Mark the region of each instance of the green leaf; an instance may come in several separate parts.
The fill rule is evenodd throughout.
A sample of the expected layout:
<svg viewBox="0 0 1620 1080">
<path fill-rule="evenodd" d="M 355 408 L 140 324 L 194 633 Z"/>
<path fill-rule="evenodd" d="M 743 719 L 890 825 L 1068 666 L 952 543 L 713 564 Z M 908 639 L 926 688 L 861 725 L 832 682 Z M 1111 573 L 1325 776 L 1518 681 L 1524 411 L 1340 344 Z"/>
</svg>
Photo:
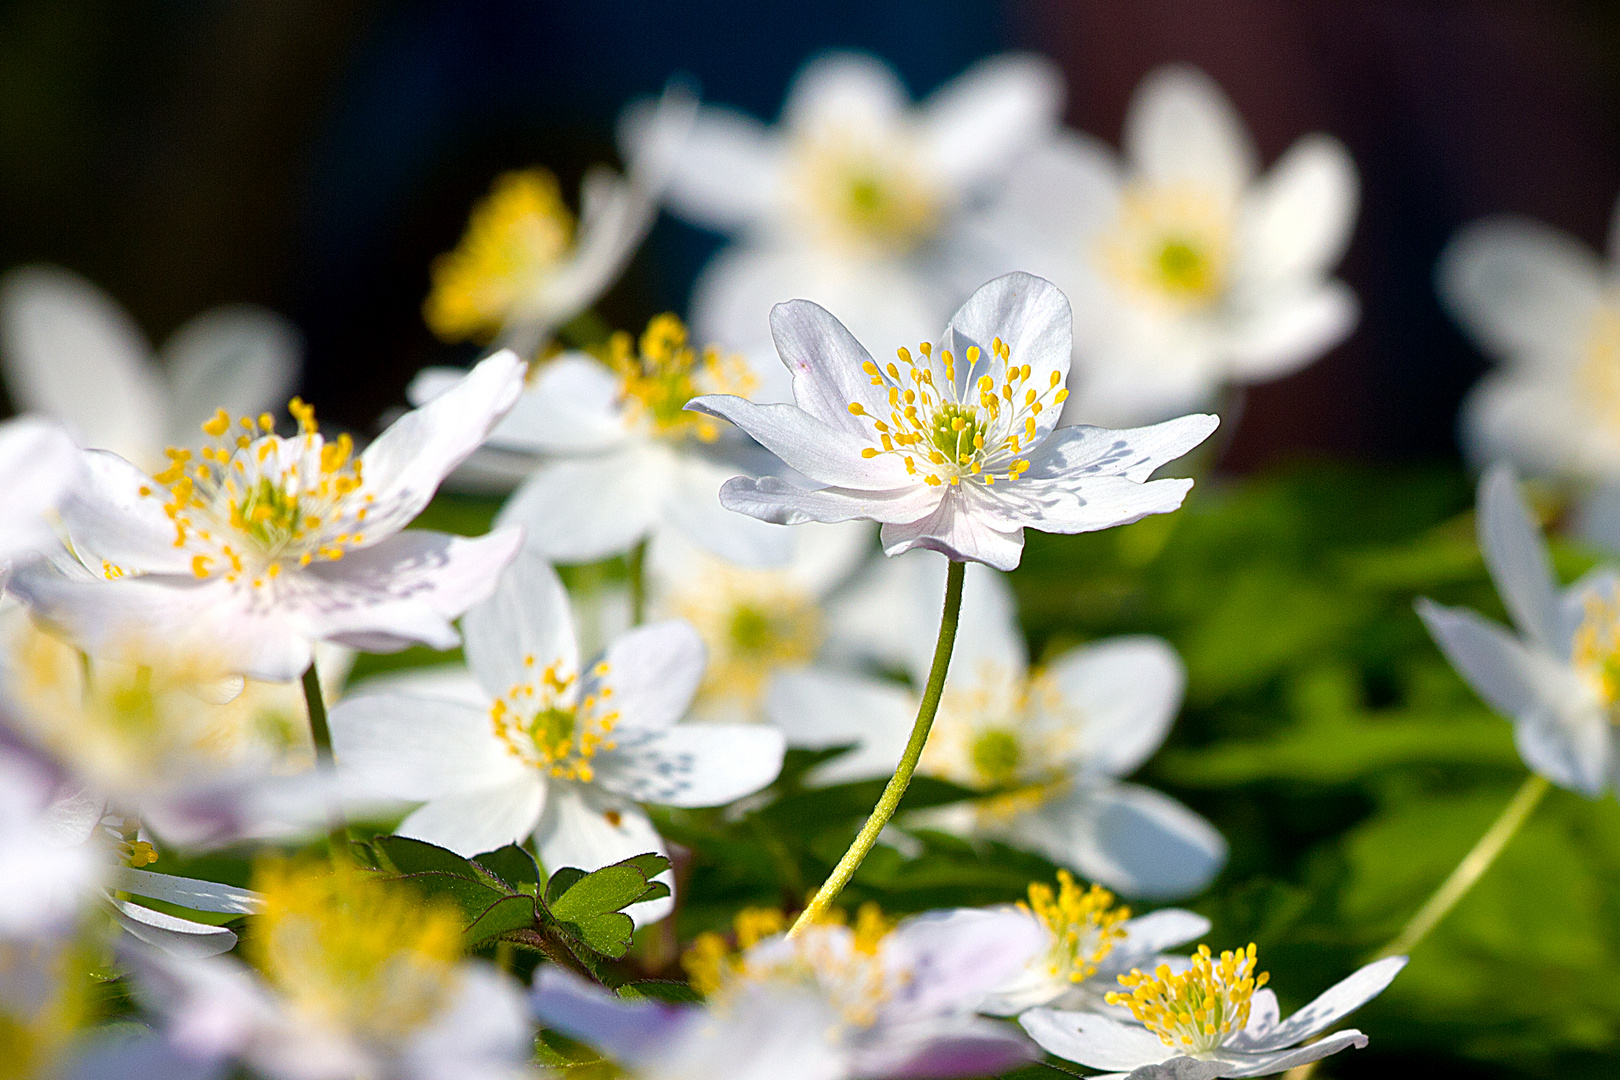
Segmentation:
<svg viewBox="0 0 1620 1080">
<path fill-rule="evenodd" d="M 482 877 L 470 861 L 444 848 L 416 839 L 392 835 L 374 837 L 371 844 L 385 856 L 389 864 L 403 874 L 434 872 L 477 881 Z"/>
<path fill-rule="evenodd" d="M 575 884 L 586 876 L 586 871 L 572 867 L 564 867 L 552 874 L 547 883 L 544 898 L 547 905 L 552 905 L 565 892 Z"/>
<path fill-rule="evenodd" d="M 538 919 L 534 898 L 524 895 L 502 897 L 475 918 L 466 929 L 464 940 L 468 948 L 510 931 L 534 927 Z"/>
<path fill-rule="evenodd" d="M 634 923 L 631 917 L 620 912 L 611 911 L 579 916 L 559 922 L 560 928 L 596 952 L 616 959 L 624 956 L 628 950 L 634 930 Z"/>
<path fill-rule="evenodd" d="M 475 856 L 473 861 L 511 887 L 531 894 L 538 892 L 539 880 L 539 870 L 532 856 L 524 849 L 516 845 L 507 845 L 496 850 Z"/>
<path fill-rule="evenodd" d="M 552 914 L 560 921 L 576 921 L 593 915 L 618 911 L 639 899 L 647 891 L 649 883 L 639 867 L 621 862 L 598 870 L 584 876 L 549 903 Z"/>
<path fill-rule="evenodd" d="M 648 1000 L 671 1004 L 701 1003 L 703 999 L 689 984 L 670 980 L 642 980 L 621 985 L 614 990 L 615 994 L 621 998 L 631 1000 Z"/>
</svg>

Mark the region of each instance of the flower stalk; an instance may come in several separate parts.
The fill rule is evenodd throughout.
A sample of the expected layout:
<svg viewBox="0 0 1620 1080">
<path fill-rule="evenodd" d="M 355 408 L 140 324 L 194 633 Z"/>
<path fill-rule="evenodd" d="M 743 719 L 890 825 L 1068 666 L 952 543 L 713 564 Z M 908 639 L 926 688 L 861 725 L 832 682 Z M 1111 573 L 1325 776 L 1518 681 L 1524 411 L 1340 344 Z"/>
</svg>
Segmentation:
<svg viewBox="0 0 1620 1080">
<path fill-rule="evenodd" d="M 330 771 L 336 768 L 327 713 L 316 665 L 313 659 L 301 678 L 316 758 L 316 768 Z M 343 813 L 334 802 L 330 810 L 329 846 L 334 856 L 347 851 L 351 839 Z"/>
<path fill-rule="evenodd" d="M 873 811 L 842 858 L 790 929 L 789 937 L 797 936 L 826 913 L 875 844 L 880 833 L 894 815 L 908 787 L 930 733 L 941 698 L 958 627 L 966 563 L 953 559 L 949 563 L 943 611 L 930 672 L 911 734 L 902 756 Z"/>
</svg>

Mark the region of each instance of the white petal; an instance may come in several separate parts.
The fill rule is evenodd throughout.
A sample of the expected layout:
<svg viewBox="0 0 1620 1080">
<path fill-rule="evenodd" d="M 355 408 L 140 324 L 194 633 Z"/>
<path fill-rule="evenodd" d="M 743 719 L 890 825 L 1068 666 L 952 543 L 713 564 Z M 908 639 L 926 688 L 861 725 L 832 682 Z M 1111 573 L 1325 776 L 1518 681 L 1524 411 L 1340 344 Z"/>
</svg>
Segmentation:
<svg viewBox="0 0 1620 1080">
<path fill-rule="evenodd" d="M 930 912 L 903 920 L 884 943 L 900 963 L 907 963 L 916 976 L 883 1009 L 883 1019 L 891 1023 L 973 1009 L 991 990 L 1019 972 L 1050 940 L 1043 927 L 1016 908 L 980 909 L 963 908 Z"/>
<path fill-rule="evenodd" d="M 849 125 L 861 130 L 883 130 L 898 122 L 909 108 L 908 95 L 892 69 L 880 59 L 863 53 L 831 52 L 812 59 L 795 77 L 782 112 L 781 127 L 796 134 L 829 126 Z"/>
<path fill-rule="evenodd" d="M 1234 200 L 1253 177 L 1255 152 L 1245 129 L 1224 91 L 1203 72 L 1187 66 L 1167 65 L 1150 73 L 1136 91 L 1126 116 L 1124 142 L 1127 158 L 1148 181 L 1157 184 L 1196 183 Z"/>
<path fill-rule="evenodd" d="M 1026 383 L 1040 392 L 1067 381 L 1072 351 L 1072 313 L 1067 298 L 1052 283 L 1024 272 L 1014 272 L 990 281 L 973 293 L 952 318 L 940 346 L 952 352 L 959 366 L 958 393 L 970 398 L 968 388 L 997 363 L 993 355 L 992 342 L 998 336 L 1009 349 L 1008 365 L 1027 365 L 1032 369 Z M 1045 438 L 1059 418 L 1060 409 L 1045 410 L 1037 424 L 1037 435 L 1029 442 Z M 978 348 L 984 368 L 970 367 L 966 361 L 969 348 Z"/>
<path fill-rule="evenodd" d="M 941 552 L 953 560 L 980 562 L 999 570 L 1011 570 L 1017 568 L 1023 548 L 1022 527 L 999 527 L 1001 515 L 986 511 L 987 498 L 977 484 L 959 486 L 942 485 L 944 492 L 938 504 L 928 516 L 908 522 L 884 522 L 880 538 L 886 555 L 892 557 L 917 548 Z"/>
<path fill-rule="evenodd" d="M 452 792 L 432 798 L 403 821 L 397 831 L 399 835 L 427 841 L 465 856 L 472 856 L 510 844 L 520 843 L 535 830 L 547 800 L 547 783 L 536 771 L 526 770 L 524 774 L 495 787 Z"/>
<path fill-rule="evenodd" d="M 1120 476 L 1135 482 L 1146 481 L 1159 467 L 1184 455 L 1207 439 L 1219 425 L 1219 417 L 1207 414 L 1192 414 L 1144 427 L 1124 429 L 1111 429 L 1074 425 L 1061 427 L 1030 456 L 1031 468 L 1025 477 L 1038 478 L 1056 478 L 1077 473 L 1088 476 Z"/>
<path fill-rule="evenodd" d="M 511 352 L 500 352 L 480 362 L 459 384 L 394 422 L 359 457 L 365 479 L 364 490 L 375 498 L 367 520 L 367 532 L 380 538 L 407 525 L 432 498 L 441 480 L 477 448 L 516 401 L 522 390 L 525 364 Z"/>
<path fill-rule="evenodd" d="M 1020 1026 L 1043 1048 L 1058 1057 L 1097 1069 L 1127 1071 L 1166 1060 L 1174 1054 L 1156 1036 L 1138 1025 L 1121 1022 L 1101 1015 L 1036 1008 L 1019 1017 Z"/>
<path fill-rule="evenodd" d="M 595 562 L 629 550 L 649 532 L 659 513 L 672 470 L 665 454 L 632 444 L 624 449 L 600 456 L 552 461 L 540 468 L 515 493 L 496 518 L 498 524 L 522 524 L 527 532 L 527 545 L 553 561 L 567 563 Z"/>
<path fill-rule="evenodd" d="M 1204 916 L 1180 909 L 1170 908 L 1157 911 L 1128 920 L 1122 926 L 1126 936 L 1115 948 L 1135 956 L 1153 955 L 1195 940 L 1209 933 L 1212 924 Z"/>
<path fill-rule="evenodd" d="M 656 1062 L 674 1046 L 687 1028 L 702 1023 L 703 1011 L 695 1007 L 667 1006 L 647 999 L 635 1000 L 620 997 L 556 965 L 546 964 L 537 971 L 531 1001 L 535 1016 L 548 1027 L 590 1044 L 620 1063 L 634 1067 Z"/>
<path fill-rule="evenodd" d="M 770 311 L 770 330 L 782 363 L 792 375 L 794 399 L 798 408 L 836 431 L 859 439 L 862 446 L 871 444 L 870 422 L 860 420 L 849 412 L 852 404 L 860 404 L 868 415 L 882 417 L 890 411 L 885 389 L 874 385 L 864 366 L 875 363 L 867 350 L 835 316 L 822 306 L 804 298 L 776 304 Z"/>
<path fill-rule="evenodd" d="M 784 733 L 790 746 L 813 749 L 854 743 L 857 748 L 817 767 L 812 774 L 817 785 L 891 776 L 908 740 L 917 705 L 914 695 L 896 684 L 830 671 L 812 669 L 777 672 L 768 685 L 765 710 L 769 722 Z"/>
<path fill-rule="evenodd" d="M 51 422 L 27 416 L 0 423 L 0 489 L 0 507 L 5 511 L 0 520 L 0 561 L 11 561 L 27 554 L 61 547 L 45 516 L 70 492 L 82 491 L 89 486 L 85 458 L 63 429 Z"/>
<path fill-rule="evenodd" d="M 185 322 L 164 345 L 160 357 L 173 398 L 168 438 L 176 446 L 191 446 L 201 439 L 200 425 L 222 408 L 232 417 L 256 417 L 266 411 L 279 412 L 298 382 L 303 341 L 294 326 L 272 311 L 249 305 L 229 305 L 212 309 Z"/>
<path fill-rule="evenodd" d="M 1382 992 L 1407 963 L 1406 956 L 1385 958 L 1366 965 L 1325 991 L 1310 1003 L 1281 1022 L 1260 1042 L 1249 1048 L 1257 1051 L 1274 1050 L 1290 1046 L 1319 1033 L 1360 1007 Z"/>
<path fill-rule="evenodd" d="M 884 491 L 831 488 L 806 490 L 773 476 L 755 478 L 739 476 L 727 481 L 720 491 L 720 503 L 728 509 L 777 524 L 791 525 L 811 521 L 833 523 L 858 519 L 867 519 L 881 522 L 910 521 L 933 512 L 943 499 L 943 488 L 920 484 Z"/>
<path fill-rule="evenodd" d="M 509 753 L 495 735 L 489 710 L 449 701 L 395 694 L 348 697 L 331 710 L 330 723 L 336 759 L 348 784 L 357 791 L 413 801 L 428 800 L 455 793 L 498 788 L 527 776 L 530 770 Z"/>
<path fill-rule="evenodd" d="M 979 1017 L 946 1015 L 929 1017 L 886 1032 L 882 1041 L 870 1041 L 854 1047 L 848 1069 L 862 1077 L 919 1077 L 1003 1075 L 1038 1057 L 1032 1045 L 1007 1025 Z"/>
<path fill-rule="evenodd" d="M 1290 148 L 1248 197 L 1243 227 L 1252 246 L 1244 253 L 1259 279 L 1272 282 L 1326 272 L 1342 258 L 1354 223 L 1358 199 L 1356 166 L 1343 144 L 1330 136 L 1315 134 L 1303 137 Z"/>
<path fill-rule="evenodd" d="M 1031 527 L 1051 533 L 1074 533 L 1095 531 L 1130 523 L 1150 515 L 1178 510 L 1194 482 L 1190 479 L 1163 479 L 1140 483 L 1119 476 L 1069 477 L 1050 478 L 1027 475 L 1015 484 L 1000 485 L 993 494 L 981 494 L 979 500 L 992 503 L 982 511 L 989 520 Z"/>
<path fill-rule="evenodd" d="M 726 232 L 737 232 L 768 217 L 780 193 L 780 151 L 774 137 L 759 120 L 728 108 L 707 106 L 701 109 L 677 160 L 667 196 L 671 211 L 695 224 Z"/>
<path fill-rule="evenodd" d="M 1354 293 L 1341 282 L 1334 280 L 1292 291 L 1272 286 L 1264 306 L 1237 319 L 1228 348 L 1232 378 L 1242 382 L 1256 382 L 1279 378 L 1306 365 L 1345 339 L 1355 327 L 1360 309 Z"/>
<path fill-rule="evenodd" d="M 484 963 L 475 961 L 459 965 L 454 996 L 433 1018 L 411 1035 L 405 1054 L 422 1077 L 467 1078 L 477 1075 L 493 1080 L 526 1076 L 521 1064 L 533 1055 L 534 1037 L 523 992 L 515 978 Z"/>
<path fill-rule="evenodd" d="M 1059 717 L 1069 721 L 1075 744 L 1073 760 L 1083 768 L 1115 776 L 1126 776 L 1141 766 L 1162 745 L 1181 703 L 1186 679 L 1185 668 L 1175 650 L 1162 639 L 1143 635 L 1110 639 L 1066 652 L 1045 671 L 1058 696 Z M 1039 709 L 1049 705 L 1043 694 L 1034 698 Z"/>
<path fill-rule="evenodd" d="M 108 867 L 106 880 L 109 887 L 143 897 L 165 901 L 195 910 L 227 914 L 259 914 L 263 909 L 263 898 L 252 891 L 213 882 L 141 870 L 123 866 Z"/>
<path fill-rule="evenodd" d="M 1557 631 L 1558 623 L 1556 583 L 1545 541 L 1518 489 L 1517 479 L 1510 468 L 1498 466 L 1489 469 L 1479 485 L 1477 527 L 1480 548 L 1505 606 L 1525 635 L 1555 655 L 1565 645 Z"/>
<path fill-rule="evenodd" d="M 532 684 L 547 667 L 556 662 L 565 673 L 578 672 L 579 657 L 568 595 L 555 571 L 543 558 L 527 549 L 519 552 L 502 576 L 492 596 L 469 610 L 463 622 L 464 649 L 468 664 L 490 699 L 502 698 L 520 684 Z"/>
<path fill-rule="evenodd" d="M 721 487 L 738 472 L 735 466 L 723 466 L 690 454 L 680 459 L 665 493 L 661 509 L 663 522 L 704 547 L 724 561 L 747 567 L 778 567 L 791 557 L 796 531 L 730 511 L 721 504 L 719 494 Z"/>
<path fill-rule="evenodd" d="M 871 441 L 831 426 L 797 406 L 784 404 L 759 405 L 732 395 L 709 395 L 692 399 L 687 408 L 731 421 L 792 468 L 817 483 L 860 490 L 877 491 L 898 488 L 912 483 L 899 456 L 890 454 L 863 457 L 862 451 L 873 446 Z"/>
<path fill-rule="evenodd" d="M 170 915 L 121 900 L 111 900 L 115 919 L 123 929 L 133 937 L 170 955 L 181 958 L 211 957 L 227 952 L 237 944 L 237 935 L 228 928 L 206 924 Z"/>
<path fill-rule="evenodd" d="M 686 724 L 655 732 L 615 729 L 616 748 L 596 755 L 597 784 L 635 801 L 681 807 L 707 807 L 727 804 L 761 789 L 773 782 L 780 773 L 785 743 L 781 731 L 756 725 Z"/>
<path fill-rule="evenodd" d="M 142 461 L 159 454 L 166 427 L 167 406 L 161 376 L 150 360 L 150 347 L 140 329 L 110 297 L 78 275 L 57 267 L 27 266 L 8 273 L 0 290 L 0 347 L 3 351 L 6 386 L 20 409 L 43 412 L 67 424 L 85 445 L 106 449 Z"/>
<path fill-rule="evenodd" d="M 666 846 L 644 814 L 634 807 L 594 791 L 568 784 L 555 784 L 536 836 L 539 854 L 547 875 L 567 866 L 589 871 L 645 853 L 666 854 Z M 641 926 L 659 921 L 673 911 L 673 897 L 636 904 L 624 910 Z M 674 888 L 673 878 L 667 873 L 658 878 Z"/>
<path fill-rule="evenodd" d="M 107 451 L 86 451 L 82 456 L 83 482 L 71 490 L 61 506 L 62 518 L 82 559 L 104 561 L 130 571 L 190 574 L 192 570 L 190 551 L 176 545 L 176 526 L 163 510 L 169 492 L 131 463 Z"/>
<path fill-rule="evenodd" d="M 990 212 L 992 233 L 1013 232 L 1018 262 L 1042 273 L 1044 260 L 1052 259 L 1055 283 L 1066 285 L 1068 279 L 1090 268 L 1087 252 L 1099 231 L 1114 219 L 1123 178 L 1117 157 L 1107 145 L 1092 137 L 1065 129 L 1025 155 L 1002 183 Z M 1067 288 L 1063 289 L 1073 303 L 1074 294 Z"/>
<path fill-rule="evenodd" d="M 685 714 L 702 680 L 706 661 L 706 650 L 698 633 L 686 621 L 672 620 L 638 627 L 616 638 L 593 665 L 582 687 L 582 695 L 602 697 L 604 688 L 611 688 L 611 708 L 619 714 L 617 731 L 667 729 Z"/>
<path fill-rule="evenodd" d="M 922 106 L 921 128 L 931 173 L 956 190 L 966 190 L 999 176 L 1019 155 L 1055 129 L 1064 104 L 1065 90 L 1062 73 L 1049 59 L 1033 54 L 1003 54 L 980 61 L 936 91 Z"/>
<path fill-rule="evenodd" d="M 532 386 L 526 388 L 512 408 L 490 433 L 489 446 L 532 453 L 595 453 L 610 449 L 626 439 L 627 429 L 621 402 L 621 380 L 599 362 L 583 354 L 566 354 L 544 364 Z M 445 369 L 429 369 L 418 376 L 412 388 L 421 384 L 421 394 L 437 388 L 437 378 L 431 384 L 425 381 L 429 373 Z"/>
<path fill-rule="evenodd" d="M 1072 866 L 1084 876 L 1129 896 L 1166 899 L 1191 895 L 1205 888 L 1225 863 L 1228 848 L 1223 838 L 1207 821 L 1177 801 L 1154 790 L 1134 784 L 1113 783 L 1083 786 L 1036 811 L 1030 824 L 1018 831 L 1053 861 Z"/>
<path fill-rule="evenodd" d="M 1294 1049 L 1255 1054 L 1223 1054 L 1217 1059 L 1226 1066 L 1216 1075 L 1235 1078 L 1266 1076 L 1285 1072 L 1298 1066 L 1322 1059 L 1349 1047 L 1359 1048 L 1366 1045 L 1367 1037 L 1358 1030 L 1349 1029 L 1326 1036 L 1317 1042 Z"/>
</svg>

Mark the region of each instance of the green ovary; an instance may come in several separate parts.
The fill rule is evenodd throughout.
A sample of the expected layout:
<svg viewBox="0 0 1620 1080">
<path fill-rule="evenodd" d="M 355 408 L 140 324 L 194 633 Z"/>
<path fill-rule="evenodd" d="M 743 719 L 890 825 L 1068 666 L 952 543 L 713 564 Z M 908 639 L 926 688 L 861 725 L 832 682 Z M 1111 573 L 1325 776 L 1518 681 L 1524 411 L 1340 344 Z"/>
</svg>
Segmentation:
<svg viewBox="0 0 1620 1080">
<path fill-rule="evenodd" d="M 971 458 L 977 449 L 976 441 L 981 432 L 976 415 L 954 404 L 946 404 L 935 413 L 931 427 L 931 443 L 954 464 L 963 464 L 962 457 Z"/>
<path fill-rule="evenodd" d="M 981 732 L 973 740 L 970 751 L 971 761 L 976 771 L 985 782 L 995 786 L 1007 786 L 1016 781 L 1022 756 L 1021 745 L 1015 732 L 1002 728 L 993 728 Z"/>
<path fill-rule="evenodd" d="M 1208 290 L 1210 283 L 1211 267 L 1205 253 L 1195 244 L 1183 239 L 1172 238 L 1165 241 L 1158 254 L 1157 267 L 1161 282 L 1168 291 L 1186 294 L 1202 294 Z"/>
</svg>

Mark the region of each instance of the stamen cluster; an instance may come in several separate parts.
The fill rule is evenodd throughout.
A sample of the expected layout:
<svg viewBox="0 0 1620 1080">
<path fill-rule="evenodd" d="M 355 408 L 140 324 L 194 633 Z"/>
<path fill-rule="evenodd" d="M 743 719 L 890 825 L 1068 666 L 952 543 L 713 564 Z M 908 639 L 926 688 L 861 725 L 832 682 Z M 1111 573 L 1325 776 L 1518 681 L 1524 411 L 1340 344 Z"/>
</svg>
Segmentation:
<svg viewBox="0 0 1620 1080">
<path fill-rule="evenodd" d="M 619 718 L 619 712 L 607 708 L 613 689 L 607 685 L 579 700 L 578 675 L 564 671 L 557 661 L 539 670 L 535 655 L 525 655 L 524 665 L 537 675 L 515 685 L 491 705 L 491 718 L 495 733 L 509 753 L 557 778 L 588 783 L 595 777 L 591 760 L 599 750 L 614 750 L 616 743 L 608 738 Z M 609 664 L 601 662 L 592 671 L 597 681 L 609 674 Z"/>
<path fill-rule="evenodd" d="M 1125 935 L 1121 924 L 1130 917 L 1129 907 L 1114 907 L 1115 896 L 1108 890 L 1095 884 L 1083 890 L 1068 871 L 1058 870 L 1059 889 L 1055 895 L 1050 886 L 1037 882 L 1029 886 L 1027 907 L 1053 935 L 1054 941 L 1048 954 L 1049 974 L 1077 983 L 1089 978 Z"/>
<path fill-rule="evenodd" d="M 1175 1051 L 1193 1055 L 1209 1053 L 1218 1047 L 1231 1032 L 1247 1025 L 1253 992 L 1268 982 L 1268 972 L 1255 975 L 1256 947 L 1252 942 L 1245 950 L 1224 951 L 1216 961 L 1207 946 L 1200 945 L 1189 969 L 1179 974 L 1161 963 L 1151 977 L 1136 969 L 1117 978 L 1131 993 L 1110 992 L 1105 998 L 1108 1004 L 1127 1006 L 1135 1018 Z"/>
<path fill-rule="evenodd" d="M 722 430 L 713 417 L 684 410 L 687 403 L 694 397 L 709 393 L 724 393 L 747 397 L 757 389 L 758 379 L 741 355 L 726 355 L 713 345 L 699 353 L 689 342 L 688 329 L 673 312 L 653 317 L 637 342 L 622 330 L 610 338 L 605 362 L 621 380 L 621 396 L 634 422 L 656 435 L 677 440 L 693 436 L 704 442 L 714 442 Z"/>
<path fill-rule="evenodd" d="M 1119 214 L 1112 229 L 1104 234 L 1097 251 L 1105 271 L 1134 292 L 1173 309 L 1194 310 L 1211 306 L 1226 289 L 1232 230 L 1231 211 L 1215 194 L 1186 185 L 1154 186 L 1139 184 L 1129 187 L 1121 194 Z"/>
<path fill-rule="evenodd" d="M 1572 662 L 1598 694 L 1603 705 L 1609 710 L 1611 722 L 1620 720 L 1615 708 L 1620 704 L 1620 595 L 1604 596 L 1594 593 L 1585 596 L 1583 618 L 1572 639 Z"/>
</svg>

